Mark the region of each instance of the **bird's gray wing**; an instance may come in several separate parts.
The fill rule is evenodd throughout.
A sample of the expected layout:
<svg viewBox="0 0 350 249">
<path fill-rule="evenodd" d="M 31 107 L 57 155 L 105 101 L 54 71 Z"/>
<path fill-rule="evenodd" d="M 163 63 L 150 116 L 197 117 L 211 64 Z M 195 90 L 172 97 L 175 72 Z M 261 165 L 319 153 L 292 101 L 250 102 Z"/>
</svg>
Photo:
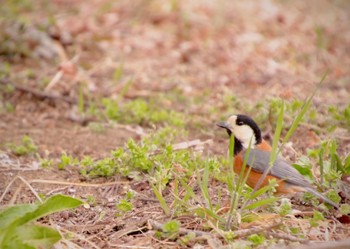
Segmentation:
<svg viewBox="0 0 350 249">
<path fill-rule="evenodd" d="M 297 186 L 306 187 L 311 187 L 310 183 L 293 167 L 280 157 L 278 157 L 275 162 L 268 175 L 274 176 L 280 179 L 284 179 L 287 182 Z M 270 157 L 271 153 L 269 152 L 256 149 L 251 149 L 248 155 L 247 160 L 247 164 L 255 171 L 263 173 L 269 165 Z M 243 151 L 243 158 L 245 158 L 247 151 Z"/>
<path fill-rule="evenodd" d="M 269 174 L 276 177 L 280 179 L 284 179 L 288 183 L 305 188 L 309 192 L 322 199 L 334 207 L 339 208 L 338 204 L 335 203 L 320 193 L 315 189 L 311 185 L 295 168 L 288 164 L 285 160 L 280 157 L 278 157 L 275 162 Z M 247 164 L 255 171 L 263 173 L 267 167 L 268 167 L 271 153 L 264 151 L 255 149 L 251 149 L 247 157 Z M 245 158 L 247 151 L 243 152 L 243 158 Z"/>
</svg>

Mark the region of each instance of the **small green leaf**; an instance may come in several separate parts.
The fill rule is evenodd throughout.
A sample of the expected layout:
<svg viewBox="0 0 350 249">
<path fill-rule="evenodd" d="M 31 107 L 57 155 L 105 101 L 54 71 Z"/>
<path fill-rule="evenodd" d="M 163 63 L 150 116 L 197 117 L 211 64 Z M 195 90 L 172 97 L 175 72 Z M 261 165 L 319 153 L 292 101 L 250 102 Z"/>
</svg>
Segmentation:
<svg viewBox="0 0 350 249">
<path fill-rule="evenodd" d="M 319 226 L 319 221 L 325 220 L 324 219 L 324 217 L 322 213 L 318 211 L 315 210 L 313 214 L 313 216 L 311 220 L 310 219 L 310 224 L 312 227 L 316 227 Z"/>
<path fill-rule="evenodd" d="M 257 246 L 257 245 L 261 245 L 265 240 L 265 237 L 263 235 L 253 234 L 249 236 L 248 237 L 247 239 L 253 243 L 253 244 Z"/>
<path fill-rule="evenodd" d="M 311 168 L 303 166 L 304 165 L 295 164 L 291 165 L 296 169 L 298 170 L 298 172 L 304 176 L 306 176 L 310 179 L 314 178 L 313 177 L 313 174 Z"/>
<path fill-rule="evenodd" d="M 114 82 L 118 82 L 120 79 L 122 75 L 123 71 L 123 64 L 121 63 L 116 69 L 114 72 L 113 77 Z"/>
<path fill-rule="evenodd" d="M 177 233 L 179 231 L 180 227 L 180 222 L 176 220 L 172 220 L 164 224 L 162 228 L 163 232 L 173 234 L 173 233 Z"/>
<path fill-rule="evenodd" d="M 327 197 L 331 200 L 336 203 L 339 203 L 341 201 L 341 197 L 339 196 L 338 191 L 334 190 L 336 189 L 332 189 L 328 191 L 326 195 L 326 197 Z"/>
<path fill-rule="evenodd" d="M 340 213 L 343 215 L 349 215 L 350 213 L 350 205 L 348 204 L 342 204 L 340 207 Z"/>
<path fill-rule="evenodd" d="M 263 199 L 255 202 L 245 207 L 245 209 L 250 210 L 251 210 L 270 204 L 275 202 L 279 199 L 276 197 L 271 197 L 269 198 Z"/>
<path fill-rule="evenodd" d="M 152 183 L 151 186 L 158 200 L 159 201 L 162 208 L 166 215 L 170 215 L 170 210 L 165 200 L 162 195 L 158 190 Z"/>
<path fill-rule="evenodd" d="M 127 212 L 131 211 L 133 208 L 133 207 L 132 203 L 126 200 L 122 199 L 116 206 L 116 208 L 120 211 L 124 213 Z"/>
<path fill-rule="evenodd" d="M 258 197 L 259 196 L 260 196 L 265 193 L 277 186 L 277 182 L 274 178 L 273 180 L 270 180 L 269 184 L 259 189 L 254 192 L 253 191 L 249 197 L 250 199 L 254 199 Z"/>
<path fill-rule="evenodd" d="M 231 230 L 224 232 L 224 236 L 227 241 L 232 241 L 238 236 Z"/>
<path fill-rule="evenodd" d="M 279 208 L 278 212 L 281 216 L 285 216 L 291 213 L 292 211 L 292 207 L 289 199 L 282 199 L 281 204 Z"/>
</svg>

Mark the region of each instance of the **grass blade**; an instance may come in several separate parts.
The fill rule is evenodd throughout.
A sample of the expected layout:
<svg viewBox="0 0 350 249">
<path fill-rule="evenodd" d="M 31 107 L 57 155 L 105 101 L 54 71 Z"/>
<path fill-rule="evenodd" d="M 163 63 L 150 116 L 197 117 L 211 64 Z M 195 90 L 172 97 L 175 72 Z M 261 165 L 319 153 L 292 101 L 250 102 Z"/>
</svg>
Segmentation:
<svg viewBox="0 0 350 249">
<path fill-rule="evenodd" d="M 320 87 L 324 81 L 328 73 L 328 70 L 322 77 L 320 81 L 315 89 L 312 94 L 308 97 L 301 110 L 295 119 L 294 119 L 290 129 L 288 131 L 286 135 L 283 140 L 282 144 L 285 144 L 293 134 L 296 129 L 304 116 L 306 112 L 309 108 L 311 104 L 313 98 Z"/>
<path fill-rule="evenodd" d="M 165 214 L 169 216 L 170 214 L 170 210 L 165 200 L 162 195 L 158 190 L 152 183 L 151 186 L 161 206 L 165 213 Z"/>
<path fill-rule="evenodd" d="M 272 151 L 271 153 L 269 165 L 273 165 L 278 156 L 279 152 L 278 148 L 278 144 L 283 126 L 283 120 L 284 116 L 285 104 L 283 100 L 282 101 L 282 105 L 279 112 L 278 117 L 275 133 L 273 139 Z"/>
<path fill-rule="evenodd" d="M 197 175 L 198 182 L 203 195 L 211 211 L 213 208 L 210 195 L 209 194 L 208 186 L 209 180 L 209 165 L 207 162 L 205 165 L 204 172 L 202 178 L 201 177 L 199 173 Z"/>
<path fill-rule="evenodd" d="M 277 197 L 269 197 L 271 198 L 262 199 L 258 201 L 256 201 L 253 203 L 245 207 L 246 210 L 252 210 L 263 206 L 268 204 L 276 202 L 279 198 Z"/>
</svg>

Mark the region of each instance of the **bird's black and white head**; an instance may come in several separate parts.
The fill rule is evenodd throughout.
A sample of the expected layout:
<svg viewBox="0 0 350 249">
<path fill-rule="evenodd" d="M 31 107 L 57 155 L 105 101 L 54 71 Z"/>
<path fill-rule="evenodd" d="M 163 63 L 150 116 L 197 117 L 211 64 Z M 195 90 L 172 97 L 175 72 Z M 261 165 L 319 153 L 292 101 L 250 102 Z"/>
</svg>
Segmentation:
<svg viewBox="0 0 350 249">
<path fill-rule="evenodd" d="M 250 143 L 250 147 L 253 148 L 258 144 L 262 142 L 261 132 L 257 124 L 249 117 L 245 115 L 240 114 L 236 115 L 233 115 L 229 117 L 227 121 L 217 123 L 218 126 L 226 129 L 229 135 L 234 134 L 235 140 L 235 146 L 236 148 L 236 142 L 240 143 L 237 146 L 245 147 L 243 148 L 248 148 Z"/>
</svg>

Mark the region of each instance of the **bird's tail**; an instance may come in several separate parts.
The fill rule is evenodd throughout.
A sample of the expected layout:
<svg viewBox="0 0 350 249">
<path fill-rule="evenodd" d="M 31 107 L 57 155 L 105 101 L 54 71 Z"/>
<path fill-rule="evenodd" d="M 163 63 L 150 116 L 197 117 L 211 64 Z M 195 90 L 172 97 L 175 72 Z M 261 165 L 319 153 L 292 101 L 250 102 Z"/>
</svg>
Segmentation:
<svg viewBox="0 0 350 249">
<path fill-rule="evenodd" d="M 339 205 L 329 199 L 320 193 L 316 190 L 310 187 L 305 187 L 306 190 L 316 196 L 320 198 L 324 201 L 331 205 L 337 209 L 339 209 Z"/>
</svg>

